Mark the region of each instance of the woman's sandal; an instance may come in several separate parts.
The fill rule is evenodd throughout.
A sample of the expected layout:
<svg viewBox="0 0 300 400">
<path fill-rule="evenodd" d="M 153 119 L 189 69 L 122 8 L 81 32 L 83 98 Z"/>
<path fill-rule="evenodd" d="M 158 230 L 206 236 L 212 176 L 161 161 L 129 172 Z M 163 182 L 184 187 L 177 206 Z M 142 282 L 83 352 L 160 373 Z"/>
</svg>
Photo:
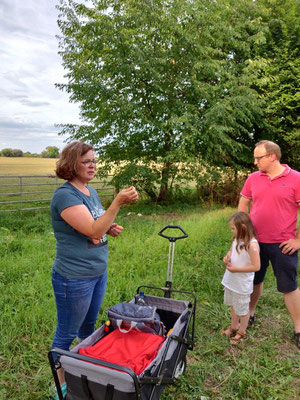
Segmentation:
<svg viewBox="0 0 300 400">
<path fill-rule="evenodd" d="M 236 335 L 235 336 L 231 338 L 230 343 L 232 345 L 237 345 L 241 343 L 245 340 L 247 339 L 247 333 L 245 332 L 237 331 Z"/>
<path fill-rule="evenodd" d="M 225 336 L 229 338 L 235 336 L 238 331 L 238 329 L 235 329 L 230 326 L 230 327 L 227 328 L 220 333 L 222 334 L 220 335 Z"/>
</svg>

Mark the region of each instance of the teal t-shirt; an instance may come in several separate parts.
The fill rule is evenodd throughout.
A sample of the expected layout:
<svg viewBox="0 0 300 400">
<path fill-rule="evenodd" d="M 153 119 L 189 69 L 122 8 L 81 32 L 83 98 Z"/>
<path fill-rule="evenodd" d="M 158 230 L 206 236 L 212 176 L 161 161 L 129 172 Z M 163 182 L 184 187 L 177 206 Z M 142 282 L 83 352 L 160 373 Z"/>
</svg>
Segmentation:
<svg viewBox="0 0 300 400">
<path fill-rule="evenodd" d="M 90 238 L 77 231 L 64 221 L 59 214 L 67 207 L 84 204 L 89 210 L 95 220 L 105 213 L 98 196 L 97 191 L 88 185 L 90 196 L 86 195 L 77 189 L 71 184 L 67 182 L 56 190 L 52 198 L 51 207 L 52 224 L 56 241 L 56 254 L 53 266 L 54 270 L 66 278 L 87 279 L 98 277 L 104 274 L 107 266 L 108 256 L 108 248 L 106 234 L 102 237 L 99 244 L 94 244 Z"/>
</svg>

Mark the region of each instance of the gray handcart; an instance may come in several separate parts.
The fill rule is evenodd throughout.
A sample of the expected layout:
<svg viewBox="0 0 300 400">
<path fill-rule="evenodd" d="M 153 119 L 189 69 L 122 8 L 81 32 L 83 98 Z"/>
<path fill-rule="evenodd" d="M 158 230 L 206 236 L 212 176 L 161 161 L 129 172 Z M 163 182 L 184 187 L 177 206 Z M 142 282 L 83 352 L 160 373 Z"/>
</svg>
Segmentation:
<svg viewBox="0 0 300 400">
<path fill-rule="evenodd" d="M 165 338 L 156 356 L 144 370 L 138 375 L 130 368 L 96 358 L 79 354 L 79 349 L 94 345 L 106 335 L 106 328 L 105 323 L 90 336 L 69 351 L 55 348 L 49 352 L 48 357 L 60 400 L 64 400 L 59 384 L 57 370 L 63 366 L 67 384 L 67 393 L 65 400 L 158 400 L 166 384 L 172 384 L 185 370 L 187 362 L 187 350 L 192 350 L 194 345 L 194 337 L 196 302 L 196 295 L 191 292 L 172 289 L 172 281 L 175 245 L 176 240 L 187 238 L 187 234 L 182 227 L 175 225 L 167 225 L 157 234 L 169 240 L 169 251 L 167 277 L 165 287 L 158 287 L 146 285 L 139 286 L 135 296 L 127 303 L 135 303 L 140 294 L 144 292 L 144 301 L 149 306 L 154 307 L 168 333 Z M 179 236 L 170 236 L 165 233 L 167 229 L 180 231 Z M 53 351 L 59 355 L 59 365 L 54 364 Z M 185 298 L 180 300 L 178 297 Z"/>
</svg>

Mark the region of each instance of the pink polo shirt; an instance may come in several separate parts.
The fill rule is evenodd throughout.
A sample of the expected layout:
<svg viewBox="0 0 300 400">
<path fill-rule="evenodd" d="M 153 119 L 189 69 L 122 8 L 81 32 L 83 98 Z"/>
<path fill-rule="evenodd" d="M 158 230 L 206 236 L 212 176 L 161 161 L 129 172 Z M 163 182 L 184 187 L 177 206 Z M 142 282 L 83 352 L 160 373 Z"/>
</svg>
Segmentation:
<svg viewBox="0 0 300 400">
<path fill-rule="evenodd" d="M 251 174 L 247 179 L 241 192 L 242 196 L 252 200 L 250 212 L 250 216 L 256 230 L 259 242 L 266 243 L 278 243 L 296 237 L 297 220 L 300 198 L 300 173 L 283 164 L 285 168 L 284 172 L 280 175 L 272 179 L 264 172 L 258 171 Z"/>
</svg>

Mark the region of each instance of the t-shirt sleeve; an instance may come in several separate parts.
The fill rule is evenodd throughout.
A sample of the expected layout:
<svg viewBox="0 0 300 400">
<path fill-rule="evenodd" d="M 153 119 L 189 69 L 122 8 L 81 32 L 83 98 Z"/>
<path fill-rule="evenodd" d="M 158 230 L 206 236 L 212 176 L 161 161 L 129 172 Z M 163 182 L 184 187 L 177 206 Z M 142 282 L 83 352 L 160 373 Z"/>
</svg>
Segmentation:
<svg viewBox="0 0 300 400">
<path fill-rule="evenodd" d="M 249 199 L 252 199 L 252 195 L 251 182 L 251 177 L 248 177 L 246 180 L 244 185 L 240 193 L 243 197 L 245 197 Z"/>
<path fill-rule="evenodd" d="M 66 208 L 72 206 L 84 204 L 81 198 L 74 193 L 65 188 L 61 188 L 61 189 L 56 191 L 55 195 L 53 196 L 52 203 L 53 207 L 56 209 L 59 214 Z"/>
</svg>

